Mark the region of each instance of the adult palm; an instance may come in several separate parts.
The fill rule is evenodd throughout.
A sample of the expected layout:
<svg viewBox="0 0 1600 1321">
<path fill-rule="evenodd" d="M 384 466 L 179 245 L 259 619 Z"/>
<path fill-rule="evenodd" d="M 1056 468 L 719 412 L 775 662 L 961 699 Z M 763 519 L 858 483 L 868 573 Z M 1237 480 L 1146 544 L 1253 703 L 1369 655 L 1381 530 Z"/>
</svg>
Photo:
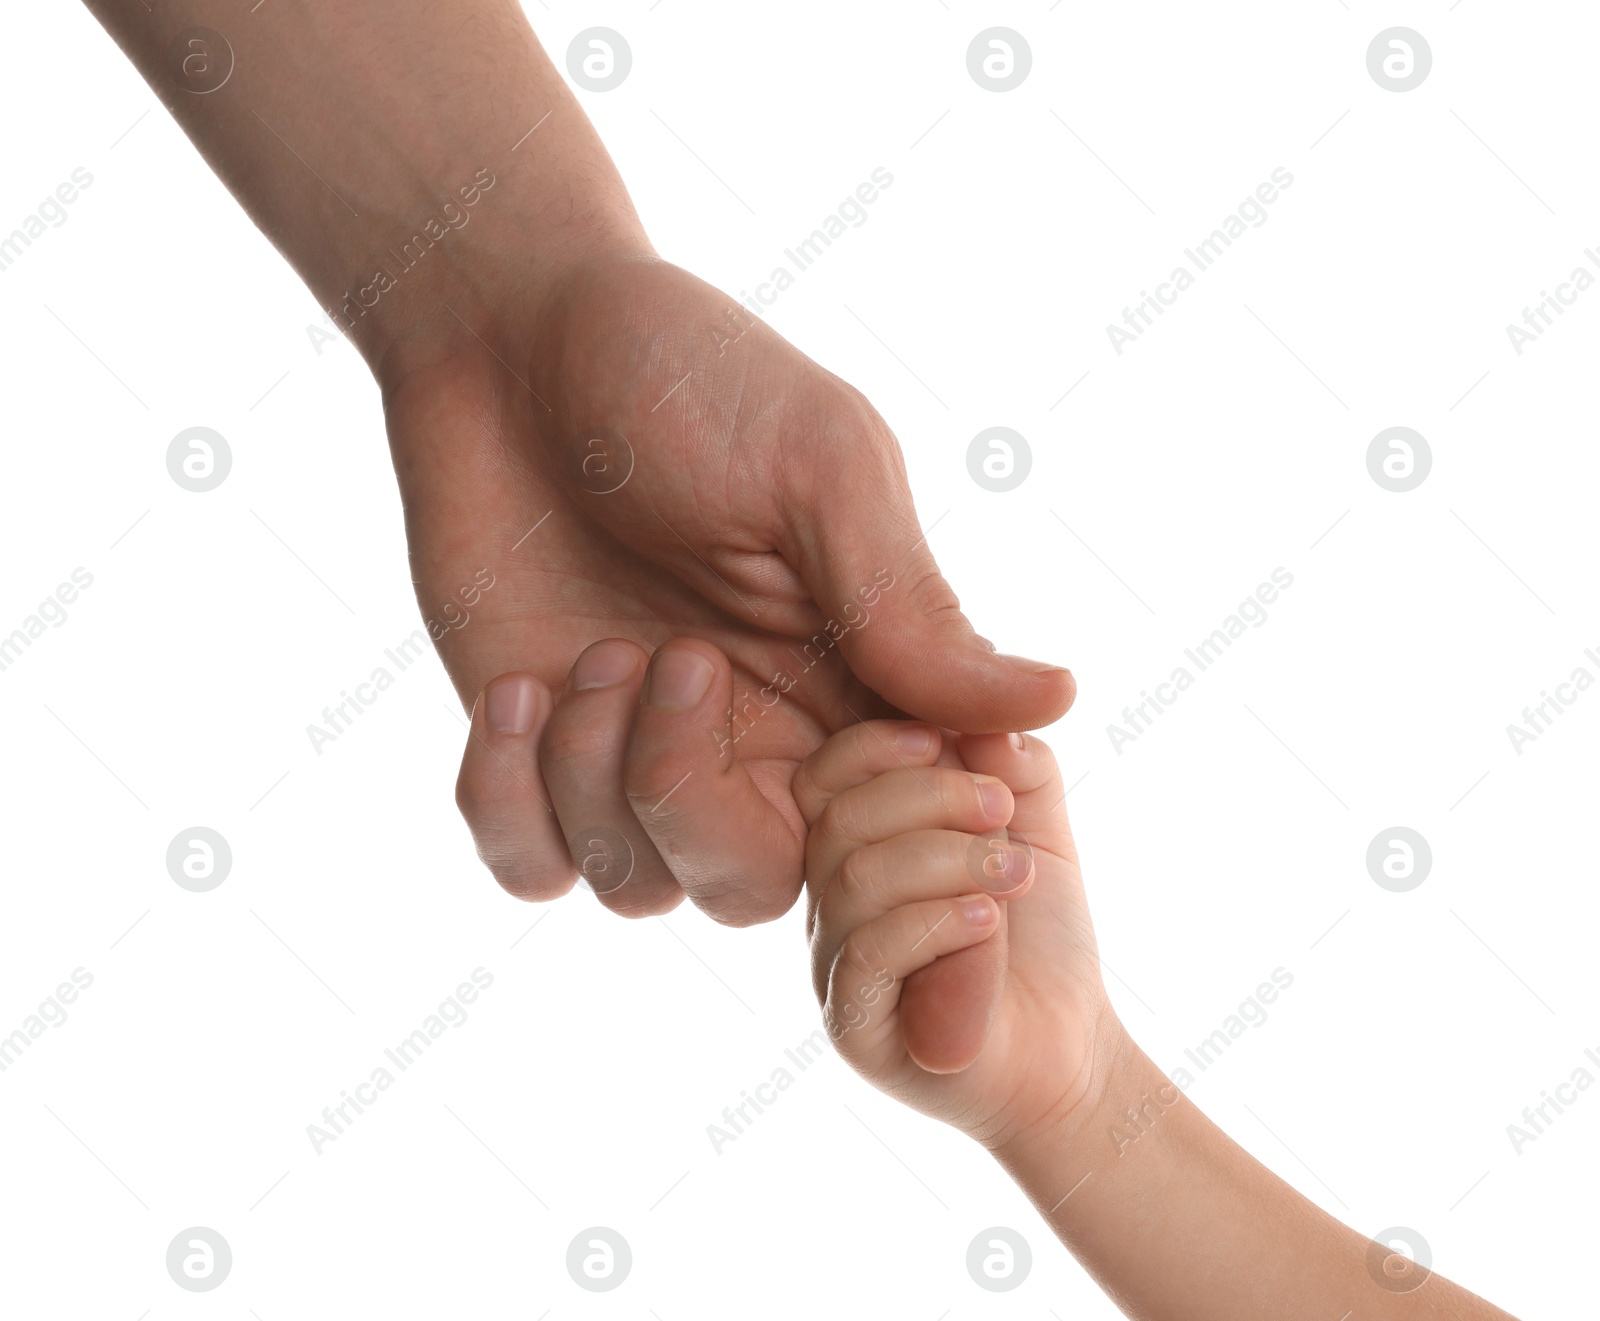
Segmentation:
<svg viewBox="0 0 1600 1321">
<path fill-rule="evenodd" d="M 386 381 L 385 404 L 423 614 L 446 624 L 437 646 L 464 703 L 493 683 L 490 702 L 477 702 L 457 796 L 489 868 L 512 893 L 546 899 L 569 889 L 591 847 L 605 855 L 605 883 L 592 886 L 612 908 L 636 914 L 665 911 L 688 893 L 718 920 L 745 924 L 785 912 L 801 888 L 803 825 L 788 786 L 797 764 L 830 733 L 857 719 L 895 709 L 968 733 L 1035 728 L 1059 718 L 1074 696 L 1066 670 L 1000 656 L 972 631 L 922 538 L 896 440 L 865 398 L 706 283 L 649 254 L 631 253 L 586 260 L 538 298 L 485 289 L 445 308 L 454 339 Z M 491 574 L 494 582 L 455 628 L 442 608 Z"/>
</svg>

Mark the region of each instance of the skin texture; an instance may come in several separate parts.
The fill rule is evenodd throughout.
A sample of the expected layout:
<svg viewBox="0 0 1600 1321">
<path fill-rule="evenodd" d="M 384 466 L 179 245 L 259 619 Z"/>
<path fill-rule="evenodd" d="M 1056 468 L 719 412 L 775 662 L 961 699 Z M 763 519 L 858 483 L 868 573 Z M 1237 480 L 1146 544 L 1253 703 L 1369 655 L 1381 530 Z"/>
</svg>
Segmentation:
<svg viewBox="0 0 1600 1321">
<path fill-rule="evenodd" d="M 761 324 L 730 321 L 731 299 L 656 255 L 603 146 L 512 0 L 283 0 L 244 18 L 230 0 L 87 0 L 206 158 L 367 359 L 381 389 L 420 606 L 430 620 L 472 583 L 494 577 L 465 627 L 443 631 L 438 650 L 464 703 L 476 709 L 457 794 L 485 861 L 505 888 L 525 898 L 555 898 L 578 876 L 568 841 L 613 832 L 632 855 L 631 877 L 602 900 L 633 916 L 664 911 L 688 893 L 719 921 L 747 924 L 783 913 L 801 888 L 802 827 L 787 786 L 797 765 L 829 733 L 866 714 L 900 709 L 960 729 L 1035 728 L 1059 718 L 1074 696 L 1064 669 L 1009 665 L 972 632 L 924 542 L 894 435 L 861 395 Z M 726 659 L 705 702 L 640 709 L 647 656 L 684 633 L 707 640 Z M 636 660 L 612 686 L 579 688 L 568 676 L 583 650 L 607 638 L 627 644 Z M 795 655 L 876 583 L 892 582 L 864 626 L 852 626 L 802 675 Z M 726 711 L 788 671 L 797 681 L 736 741 Z M 597 495 L 595 431 L 626 438 L 627 484 Z M 499 706 L 527 719 L 496 723 L 479 695 L 500 674 L 513 690 Z M 194 72 L 232 66 L 220 87 Z M 396 260 L 409 242 L 427 251 L 408 265 Z M 609 440 L 604 472 L 625 451 Z"/>
<path fill-rule="evenodd" d="M 801 768 L 796 793 L 810 827 L 808 891 L 813 977 L 828 1030 L 842 1056 L 878 1089 L 982 1142 L 1025 1191 L 1061 1240 L 1126 1314 L 1141 1321 L 1215 1321 L 1344 1316 L 1372 1321 L 1503 1321 L 1510 1314 L 1343 1226 L 1284 1183 L 1216 1128 L 1134 1045 L 1107 1002 L 1059 774 L 1048 748 L 1034 737 L 962 736 L 956 746 L 966 770 L 939 765 L 932 749 L 911 769 L 884 754 L 897 741 L 899 722 L 884 721 L 836 736 Z M 963 1069 L 925 1068 L 925 1053 L 945 1061 L 968 1052 L 971 1022 L 958 1016 L 945 1043 L 925 1001 L 914 1031 L 906 1022 L 911 979 L 994 941 L 1004 909 L 1008 941 L 986 1037 Z M 972 859 L 1018 856 L 1017 868 L 998 894 Z M 1027 840 L 1027 851 L 993 840 L 995 820 Z M 982 809 L 978 790 L 985 782 L 1007 790 L 992 812 Z"/>
<path fill-rule="evenodd" d="M 753 922 L 784 911 L 806 880 L 811 934 L 841 1050 L 874 1081 L 985 1142 L 1132 1317 L 1320 1316 L 1340 1297 L 1361 1317 L 1503 1317 L 1436 1275 L 1409 1294 L 1376 1289 L 1365 1270 L 1366 1244 L 1277 1181 L 1179 1099 L 1133 1145 L 1111 1155 L 1102 1130 L 1164 1082 L 1108 1013 L 1054 771 L 1034 740 L 1018 750 L 998 731 L 1039 728 L 1061 717 L 1074 695 L 1065 670 L 1004 660 L 972 632 L 922 538 L 893 434 L 860 395 L 760 325 L 725 345 L 729 299 L 655 255 L 602 144 L 511 0 L 279 0 L 249 13 L 232 0 L 86 0 L 205 158 L 366 358 L 381 389 L 420 603 L 427 619 L 487 571 L 496 583 L 466 626 L 440 638 L 440 654 L 473 718 L 457 796 L 486 863 L 509 891 L 533 899 L 563 894 L 600 837 L 630 865 L 601 901 L 631 915 L 665 911 L 687 894 L 720 921 Z M 895 709 L 970 735 L 925 752 L 818 780 L 803 766 L 829 735 Z M 978 892 L 969 850 L 927 853 L 899 843 L 920 813 L 990 857 L 1001 825 L 1032 841 L 1033 875 L 1001 899 Z M 729 716 L 881 573 L 894 584 L 746 729 Z M 374 300 L 375 272 L 445 203 L 474 210 Z M 181 34 L 200 25 L 222 33 L 233 69 L 225 84 L 202 88 L 190 62 L 168 58 Z M 914 803 L 883 840 L 845 799 L 887 770 Z M 588 443 L 598 427 L 626 436 L 635 464 L 627 486 L 597 495 Z M 1008 785 L 1012 810 L 1000 823 L 959 775 L 958 764 Z M 889 842 L 910 850 L 863 863 L 851 909 L 847 859 Z M 891 964 L 890 983 L 864 1010 L 863 982 Z M 459 190 L 486 168 L 495 180 L 470 204 Z M 945 886 L 909 911 L 908 883 Z M 941 772 L 942 798 L 906 772 Z M 972 920 L 951 909 L 952 897 L 974 897 Z M 707 681 L 700 697 L 682 699 L 694 671 Z M 1264 1257 L 1260 1221 L 1277 1230 Z"/>
<path fill-rule="evenodd" d="M 487 654 L 515 658 L 536 683 L 531 742 L 517 734 L 496 745 L 487 715 L 464 760 L 460 797 L 469 818 L 505 823 L 484 856 L 508 890 L 537 899 L 564 892 L 576 871 L 561 845 L 572 829 L 611 831 L 627 840 L 634 864 L 628 884 L 602 897 L 621 912 L 662 912 L 686 891 L 719 919 L 742 924 L 784 912 L 800 890 L 803 826 L 788 787 L 798 764 L 830 732 L 893 707 L 934 711 L 938 721 L 968 728 L 1006 727 L 1019 704 L 1048 719 L 1073 691 L 1063 670 L 1029 671 L 1003 661 L 973 635 L 922 541 L 894 438 L 865 399 L 758 322 L 725 351 L 717 338 L 733 304 L 705 283 L 650 256 L 589 263 L 553 295 L 517 361 L 525 386 L 470 339 L 439 369 L 414 375 L 387 402 L 415 572 L 424 592 L 444 593 L 485 564 L 510 566 L 479 619 L 440 645 L 466 699 Z M 650 653 L 684 634 L 704 640 L 716 677 L 705 697 L 683 709 L 640 706 Z M 612 687 L 577 689 L 566 677 L 576 655 L 606 639 L 635 644 L 636 664 Z M 599 454 L 612 466 L 591 482 L 583 468 Z M 610 776 L 588 777 L 594 760 L 611 760 Z"/>
<path fill-rule="evenodd" d="M 972 630 L 925 543 L 894 434 L 862 396 L 702 281 L 658 257 L 599 138 L 512 0 L 280 0 L 245 14 L 232 0 L 86 0 L 205 158 L 367 361 L 381 391 L 418 599 L 448 673 L 472 719 L 456 796 L 485 864 L 509 893 L 536 901 L 566 894 L 584 866 L 602 903 L 630 917 L 665 912 L 688 896 L 719 921 L 745 925 L 784 913 L 802 888 L 805 830 L 790 787 L 799 764 L 831 733 L 868 716 L 903 710 L 952 729 L 1036 729 L 1061 717 L 1075 694 L 1065 669 L 1003 659 Z M 964 1009 L 968 1045 L 981 1037 L 998 983 L 993 953 L 982 951 L 928 975 L 938 1022 Z M 712 669 L 702 697 L 680 700 L 697 656 Z M 455 603 L 487 580 L 466 625 L 453 627 Z"/>
</svg>

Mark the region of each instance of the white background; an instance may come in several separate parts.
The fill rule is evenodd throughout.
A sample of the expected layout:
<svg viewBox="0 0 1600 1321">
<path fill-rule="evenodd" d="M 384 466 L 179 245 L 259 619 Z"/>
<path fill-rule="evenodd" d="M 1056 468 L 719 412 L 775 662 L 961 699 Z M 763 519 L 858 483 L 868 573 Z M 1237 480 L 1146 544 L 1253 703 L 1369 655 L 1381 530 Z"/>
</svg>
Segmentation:
<svg viewBox="0 0 1600 1321">
<path fill-rule="evenodd" d="M 1415 1228 L 1443 1271 L 1525 1317 L 1591 1310 L 1600 1088 L 1517 1154 L 1505 1128 L 1596 1050 L 1595 690 L 1517 756 L 1505 728 L 1596 648 L 1593 374 L 1600 292 L 1589 292 L 1520 357 L 1504 330 L 1600 243 L 1591 8 L 1432 3 L 1113 7 L 1066 3 L 552 3 L 530 13 L 558 65 L 577 31 L 601 23 L 626 35 L 635 67 L 620 89 L 583 96 L 661 252 L 738 296 L 881 165 L 895 183 L 767 315 L 780 332 L 867 392 L 899 433 L 930 541 L 981 631 L 1008 650 L 1069 663 L 1082 692 L 1051 738 L 1063 763 L 1114 1002 L 1147 1051 L 1172 1068 L 1278 966 L 1294 985 L 1189 1093 L 1263 1162 L 1360 1231 Z M 686 1316 L 1106 1317 L 1116 1313 L 980 1150 L 870 1091 L 830 1054 L 719 1156 L 705 1128 L 816 1028 L 798 912 L 760 930 L 723 930 L 693 911 L 627 925 L 578 893 L 546 911 L 507 899 L 480 867 L 450 799 L 464 728 L 441 668 L 427 656 L 319 758 L 304 729 L 418 626 L 375 388 L 348 344 L 313 347 L 320 312 L 85 12 L 68 4 L 10 14 L 0 52 L 1 234 L 82 165 L 95 182 L 0 280 L 5 452 L 0 494 L 0 635 L 82 565 L 95 582 L 0 679 L 6 853 L 0 902 L 0 1033 L 12 1031 L 78 966 L 94 984 L 1 1078 L 0 1311 L 39 1317 Z M 305 1129 L 479 966 L 495 978 L 470 1015 L 320 1156 Z M 1269 615 L 1119 756 L 1105 730 L 1279 565 L 1295 577 Z M 1294 185 L 1121 357 L 1105 330 L 1281 165 Z M 988 1225 L 1016 1227 L 1034 1246 L 1033 1275 L 1012 1294 L 982 1293 L 965 1273 L 966 1244 Z M 188 1295 L 164 1271 L 167 1242 L 191 1224 L 221 1231 L 236 1261 L 220 1291 Z M 563 1265 L 572 1235 L 598 1223 L 628 1237 L 634 1272 L 613 1294 L 581 1292 Z M 196 496 L 167 477 L 167 443 L 196 424 L 227 436 L 235 469 L 220 489 Z M 979 490 L 965 468 L 970 438 L 1000 424 L 1029 438 L 1033 474 L 1008 495 Z M 222 832 L 235 861 L 220 889 L 191 895 L 166 875 L 167 842 L 194 824 Z M 1396 23 L 1426 35 L 1435 65 L 1421 88 L 1394 95 L 1367 75 L 1367 43 Z M 1435 863 L 1420 889 L 1389 894 L 1367 875 L 1368 842 L 1394 824 L 1424 833 Z M 1367 475 L 1368 441 L 1395 424 L 1427 436 L 1434 468 L 1418 490 L 1393 495 Z M 1001 23 L 1026 36 L 1034 68 L 1013 93 L 979 89 L 964 62 L 973 35 Z M 509 123 L 483 154 L 493 168 L 527 126 Z"/>
</svg>

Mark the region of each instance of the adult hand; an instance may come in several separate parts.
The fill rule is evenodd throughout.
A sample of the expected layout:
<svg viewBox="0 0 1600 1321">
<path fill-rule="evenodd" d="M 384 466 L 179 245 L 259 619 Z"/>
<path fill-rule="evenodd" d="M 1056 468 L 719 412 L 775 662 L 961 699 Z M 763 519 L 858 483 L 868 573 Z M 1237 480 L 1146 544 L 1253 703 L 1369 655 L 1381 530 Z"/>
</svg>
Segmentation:
<svg viewBox="0 0 1600 1321">
<path fill-rule="evenodd" d="M 421 606 L 462 700 L 477 703 L 459 796 L 483 855 L 504 886 L 529 898 L 553 897 L 574 883 L 570 839 L 626 841 L 633 874 L 606 902 L 631 913 L 662 912 L 688 892 L 722 921 L 751 922 L 783 911 L 800 888 L 800 821 L 787 785 L 794 767 L 832 729 L 891 706 L 968 731 L 1030 728 L 1055 720 L 1072 701 L 1070 675 L 1000 660 L 971 631 L 921 538 L 894 438 L 865 400 L 758 323 L 742 331 L 730 299 L 655 257 L 604 147 L 512 0 L 418 0 L 270 7 L 251 20 L 230 0 L 86 0 L 208 160 L 366 358 L 382 386 Z M 634 463 L 625 485 L 601 495 L 627 459 L 611 432 L 626 437 Z M 752 717 L 734 725 L 726 711 L 750 693 Z"/>
<path fill-rule="evenodd" d="M 864 398 L 709 285 L 638 247 L 583 261 L 526 315 L 516 297 L 461 315 L 454 343 L 385 391 L 415 573 L 425 613 L 486 569 L 497 584 L 438 646 L 465 702 L 477 699 L 457 796 L 484 859 L 505 889 L 532 900 L 565 894 L 588 856 L 591 885 L 609 907 L 634 915 L 664 912 L 688 893 L 714 918 L 742 925 L 785 912 L 801 888 L 804 825 L 789 788 L 796 767 L 831 731 L 893 709 L 969 733 L 1035 728 L 1060 718 L 1075 692 L 1066 670 L 998 655 L 974 633 L 925 545 L 893 434 Z"/>
</svg>

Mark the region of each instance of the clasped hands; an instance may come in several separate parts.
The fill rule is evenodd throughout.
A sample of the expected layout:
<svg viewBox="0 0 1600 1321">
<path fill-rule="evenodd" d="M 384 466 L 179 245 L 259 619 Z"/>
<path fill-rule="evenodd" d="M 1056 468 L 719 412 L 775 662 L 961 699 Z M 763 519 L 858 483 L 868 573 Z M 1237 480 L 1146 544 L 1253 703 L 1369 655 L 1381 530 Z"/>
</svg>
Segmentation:
<svg viewBox="0 0 1600 1321">
<path fill-rule="evenodd" d="M 537 299 L 462 300 L 422 350 L 410 342 L 380 370 L 420 604 L 426 612 L 487 569 L 495 583 L 466 626 L 439 639 L 439 651 L 472 718 L 457 797 L 487 867 L 510 893 L 537 901 L 562 896 L 580 875 L 573 853 L 600 839 L 628 861 L 626 883 L 592 887 L 606 906 L 631 917 L 665 913 L 687 896 L 719 922 L 748 925 L 785 913 L 801 890 L 806 828 L 791 787 L 798 767 L 830 735 L 860 721 L 902 712 L 968 734 L 1039 728 L 1062 716 L 1075 692 L 1066 669 L 999 655 L 974 632 L 934 562 L 913 508 L 898 443 L 865 398 L 759 322 L 730 344 L 727 296 L 648 251 L 590 253 Z"/>
</svg>

